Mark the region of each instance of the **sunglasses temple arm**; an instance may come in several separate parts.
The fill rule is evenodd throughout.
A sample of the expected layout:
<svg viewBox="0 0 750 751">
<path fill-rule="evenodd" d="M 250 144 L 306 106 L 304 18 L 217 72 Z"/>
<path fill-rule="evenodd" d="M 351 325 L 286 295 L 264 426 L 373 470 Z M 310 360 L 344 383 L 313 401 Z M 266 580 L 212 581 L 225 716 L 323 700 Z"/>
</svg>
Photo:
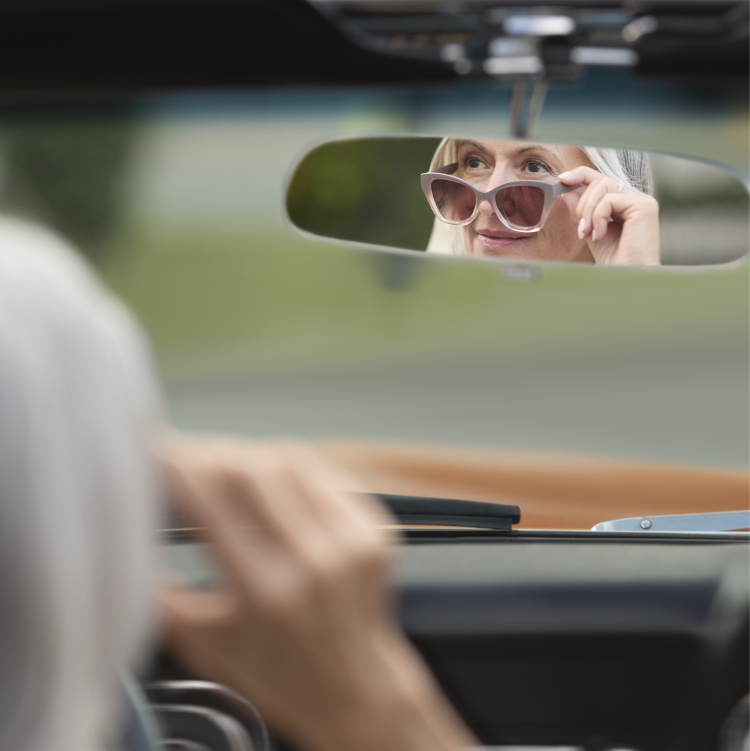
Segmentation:
<svg viewBox="0 0 750 751">
<path fill-rule="evenodd" d="M 570 186 L 560 183 L 554 184 L 553 193 L 555 198 L 564 193 L 572 191 L 585 186 L 586 185 L 582 183 L 577 185 Z"/>
<path fill-rule="evenodd" d="M 436 168 L 431 172 L 434 172 L 451 175 L 457 170 L 458 166 L 458 162 L 453 163 L 442 167 Z"/>
</svg>

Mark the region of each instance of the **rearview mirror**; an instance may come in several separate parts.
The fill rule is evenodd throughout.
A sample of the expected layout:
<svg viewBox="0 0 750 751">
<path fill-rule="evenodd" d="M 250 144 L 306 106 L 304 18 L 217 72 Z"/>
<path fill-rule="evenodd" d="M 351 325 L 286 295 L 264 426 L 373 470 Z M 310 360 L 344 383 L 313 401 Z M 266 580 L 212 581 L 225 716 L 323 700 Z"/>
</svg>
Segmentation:
<svg viewBox="0 0 750 751">
<path fill-rule="evenodd" d="M 327 142 L 310 150 L 294 169 L 285 198 L 289 220 L 298 230 L 321 237 L 408 251 L 513 260 L 686 266 L 724 264 L 747 256 L 750 232 L 748 190 L 742 181 L 721 168 L 691 159 L 636 151 L 510 141 L 410 136 L 406 137 L 363 137 Z"/>
</svg>

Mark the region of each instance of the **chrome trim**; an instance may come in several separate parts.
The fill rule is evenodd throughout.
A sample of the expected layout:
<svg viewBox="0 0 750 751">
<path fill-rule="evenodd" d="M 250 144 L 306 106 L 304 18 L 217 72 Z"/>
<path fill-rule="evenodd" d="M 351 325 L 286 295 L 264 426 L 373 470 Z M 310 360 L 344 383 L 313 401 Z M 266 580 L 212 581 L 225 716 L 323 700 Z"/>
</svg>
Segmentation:
<svg viewBox="0 0 750 751">
<path fill-rule="evenodd" d="M 636 517 L 601 522 L 592 527 L 592 531 L 621 531 L 654 532 L 724 532 L 750 529 L 750 510 L 737 511 L 691 514 Z"/>
<path fill-rule="evenodd" d="M 258 732 L 258 744 L 251 742 L 251 751 L 270 751 L 273 747 L 268 729 L 260 713 L 245 697 L 221 684 L 215 682 L 199 680 L 169 680 L 165 681 L 154 681 L 144 684 L 143 689 L 148 692 L 204 692 L 215 695 L 232 703 L 240 704 L 243 712 L 249 721 L 254 723 Z M 160 705 L 151 704 L 156 707 Z"/>
<path fill-rule="evenodd" d="M 227 741 L 230 751 L 257 751 L 247 732 L 237 720 L 229 715 L 216 710 L 194 705 L 152 705 L 152 709 L 156 714 L 173 712 L 171 713 L 191 714 L 201 716 L 214 724 L 223 734 Z M 166 738 L 161 743 L 178 743 L 186 741 L 195 745 L 190 739 Z M 200 747 L 203 744 L 196 744 Z"/>
<path fill-rule="evenodd" d="M 733 708 L 724 722 L 720 731 L 719 746 L 720 751 L 748 751 L 750 747 L 750 695 L 745 695 Z"/>
<path fill-rule="evenodd" d="M 205 745 L 182 739 L 167 739 L 159 742 L 159 747 L 168 751 L 175 751 L 169 747 L 175 746 L 179 746 L 179 751 L 212 751 L 205 746 Z"/>
</svg>

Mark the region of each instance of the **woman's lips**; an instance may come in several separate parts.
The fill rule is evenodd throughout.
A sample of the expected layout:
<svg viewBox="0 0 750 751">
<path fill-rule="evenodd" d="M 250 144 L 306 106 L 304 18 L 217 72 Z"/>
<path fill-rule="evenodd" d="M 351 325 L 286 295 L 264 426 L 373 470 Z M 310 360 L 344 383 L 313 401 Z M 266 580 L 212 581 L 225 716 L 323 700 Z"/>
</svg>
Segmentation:
<svg viewBox="0 0 750 751">
<path fill-rule="evenodd" d="M 500 250 L 512 247 L 523 241 L 530 239 L 528 235 L 518 235 L 507 232 L 502 232 L 486 230 L 479 230 L 477 233 L 478 238 L 483 247 L 492 250 Z"/>
</svg>

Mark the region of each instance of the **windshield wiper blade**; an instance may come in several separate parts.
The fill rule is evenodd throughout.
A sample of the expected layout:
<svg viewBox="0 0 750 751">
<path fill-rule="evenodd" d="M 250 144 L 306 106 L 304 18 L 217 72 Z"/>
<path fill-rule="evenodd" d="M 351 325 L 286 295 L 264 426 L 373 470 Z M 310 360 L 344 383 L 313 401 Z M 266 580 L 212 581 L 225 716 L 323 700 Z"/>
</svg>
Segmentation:
<svg viewBox="0 0 750 751">
<path fill-rule="evenodd" d="M 513 525 L 520 523 L 521 511 L 520 506 L 440 498 L 370 493 L 387 507 L 398 523 L 404 525 L 446 526 L 510 531 Z M 202 539 L 202 530 L 173 511 L 166 526 L 162 531 L 170 541 L 197 541 Z M 359 492 L 352 495 L 364 495 Z"/>
<path fill-rule="evenodd" d="M 737 531 L 750 529 L 750 510 L 739 511 L 670 515 L 626 518 L 617 520 L 601 522 L 592 527 L 592 531 L 678 532 L 720 532 Z"/>
<path fill-rule="evenodd" d="M 521 511 L 519 506 L 439 498 L 409 496 L 385 494 L 374 495 L 385 504 L 400 523 L 407 524 L 433 525 L 478 528 L 497 530 L 511 530 L 513 524 L 520 523 Z"/>
</svg>

